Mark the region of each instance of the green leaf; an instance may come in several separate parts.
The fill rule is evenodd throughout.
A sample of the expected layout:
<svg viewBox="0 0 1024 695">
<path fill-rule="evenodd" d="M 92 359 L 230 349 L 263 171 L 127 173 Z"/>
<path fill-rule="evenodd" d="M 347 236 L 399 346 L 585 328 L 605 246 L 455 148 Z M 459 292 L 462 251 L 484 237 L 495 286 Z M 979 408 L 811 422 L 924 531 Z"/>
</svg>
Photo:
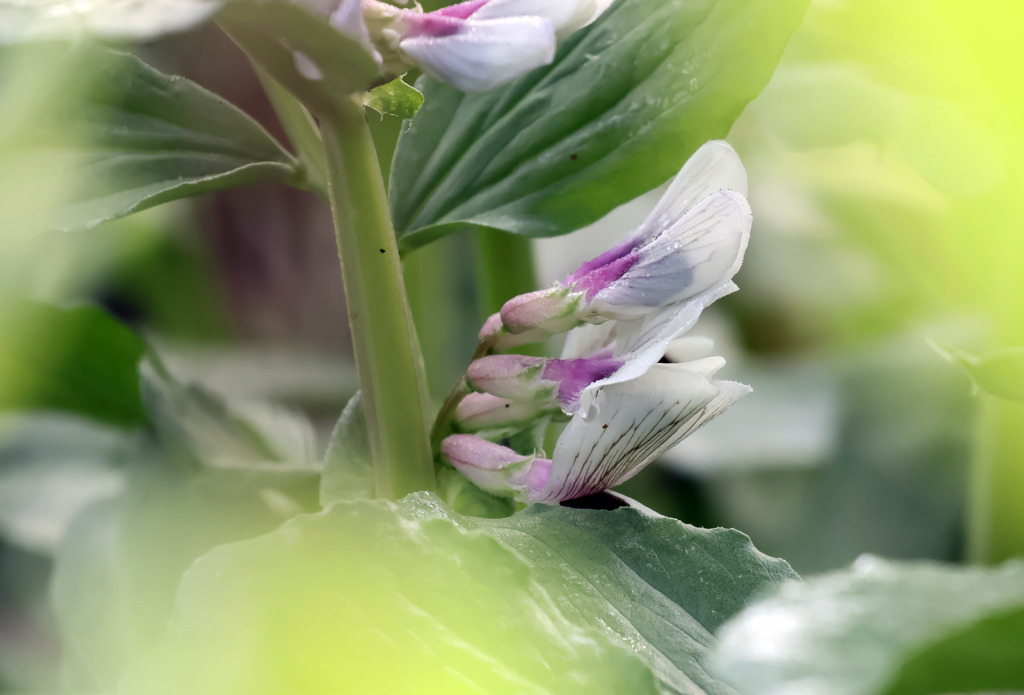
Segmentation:
<svg viewBox="0 0 1024 695">
<path fill-rule="evenodd" d="M 326 454 L 321 478 L 320 503 L 325 508 L 338 501 L 352 499 L 373 499 L 375 495 L 375 479 L 367 426 L 361 392 L 357 392 L 346 405 L 331 435 Z"/>
<path fill-rule="evenodd" d="M 216 549 L 193 564 L 180 585 L 174 618 L 162 643 L 132 669 L 123 686 L 137 692 L 158 685 L 170 692 L 244 692 L 645 693 L 731 693 L 705 673 L 700 661 L 714 642 L 713 631 L 757 594 L 794 575 L 785 563 L 757 553 L 744 535 L 734 531 L 696 529 L 637 508 L 602 511 L 536 506 L 504 520 L 481 520 L 455 515 L 434 495 L 419 492 L 396 504 L 384 501 L 342 501 L 321 514 L 296 518 L 272 534 Z"/>
<path fill-rule="evenodd" d="M 297 162 L 249 116 L 214 94 L 185 79 L 160 73 L 131 55 L 87 44 L 74 47 L 54 46 L 34 47 L 42 61 L 48 51 L 66 51 L 81 84 L 76 95 L 50 94 L 40 99 L 39 112 L 3 143 L 0 158 L 7 160 L 4 170 L 26 169 L 41 177 L 75 172 L 64 202 L 48 219 L 33 220 L 40 227 L 68 230 L 90 228 L 102 222 L 169 201 L 221 189 L 267 181 L 301 183 Z"/>
<path fill-rule="evenodd" d="M 721 643 L 712 662 L 713 670 L 743 693 L 762 695 L 785 695 L 814 692 L 835 695 L 929 695 L 941 692 L 1024 691 L 1024 667 L 1020 658 L 1020 646 L 1024 640 L 1024 563 L 1014 562 L 995 569 L 946 567 L 932 564 L 899 564 L 864 556 L 852 568 L 799 583 L 788 583 L 772 596 L 746 610 L 721 630 Z"/>
<path fill-rule="evenodd" d="M 129 426 L 140 425 L 144 418 L 138 383 L 138 363 L 145 349 L 143 343 L 133 332 L 98 308 L 86 306 L 62 309 L 30 301 L 5 299 L 0 301 L 0 410 L 62 410 L 116 425 Z"/>
<path fill-rule="evenodd" d="M 401 76 L 391 81 L 375 88 L 368 93 L 364 104 L 374 110 L 382 116 L 391 115 L 403 119 L 411 119 L 418 111 L 424 102 L 424 95 L 418 90 L 405 82 Z"/>
<path fill-rule="evenodd" d="M 159 639 L 169 617 L 180 578 L 199 556 L 219 545 L 268 533 L 294 514 L 316 509 L 316 474 L 281 466 L 235 468 L 207 466 L 195 472 L 170 457 L 140 447 L 127 462 L 127 487 L 119 497 L 90 506 L 75 518 L 57 551 L 51 598 L 63 642 L 62 676 L 70 692 L 115 692 L 125 666 Z"/>
<path fill-rule="evenodd" d="M 41 554 L 52 553 L 76 514 L 91 503 L 119 492 L 124 482 L 115 464 L 129 447 L 130 433 L 78 418 L 48 414 L 23 417 L 0 417 L 0 536 L 4 541 Z"/>
<path fill-rule="evenodd" d="M 492 520 L 463 518 L 458 521 L 466 527 L 483 529 L 526 559 L 543 585 L 574 623 L 610 631 L 622 644 L 634 645 L 666 691 L 682 693 L 731 693 L 730 689 L 706 673 L 702 663 L 714 641 L 715 631 L 756 596 L 796 576 L 786 562 L 769 557 L 756 550 L 744 534 L 730 529 L 700 529 L 656 514 L 633 503 L 637 507 L 602 511 L 535 505 L 512 517 Z"/>
<path fill-rule="evenodd" d="M 122 0 L 92 0 L 88 2 L 69 2 L 63 0 L 0 0 L 0 44 L 28 41 L 44 41 L 58 39 L 75 39 L 90 35 L 109 39 L 149 41 L 165 34 L 184 30 L 206 19 L 218 9 L 221 3 L 215 0 L 146 0 L 142 2 L 126 2 Z"/>
<path fill-rule="evenodd" d="M 947 360 L 964 368 L 970 376 L 977 387 L 989 394 L 1005 400 L 1024 402 L 1024 348 L 1018 347 L 1001 348 L 979 355 L 973 355 L 965 351 L 945 348 L 932 341 L 931 346 Z"/>
<path fill-rule="evenodd" d="M 392 170 L 392 212 L 403 249 L 409 250 L 471 224 L 535 237 L 570 233 L 667 180 L 704 141 L 725 136 L 745 105 L 763 89 L 807 4 L 807 0 L 619 0 L 592 25 L 575 34 L 560 47 L 553 64 L 535 71 L 504 89 L 471 96 L 427 77 L 418 82 L 426 103 L 401 139 Z"/>
<path fill-rule="evenodd" d="M 317 466 L 315 436 L 311 424 L 301 414 L 258 401 L 230 401 L 197 384 L 181 382 L 168 373 L 152 352 L 141 368 L 141 390 L 147 413 L 164 451 L 184 455 L 198 465 L 222 465 L 254 469 L 266 463 L 290 464 L 300 470 L 314 470 Z"/>
</svg>

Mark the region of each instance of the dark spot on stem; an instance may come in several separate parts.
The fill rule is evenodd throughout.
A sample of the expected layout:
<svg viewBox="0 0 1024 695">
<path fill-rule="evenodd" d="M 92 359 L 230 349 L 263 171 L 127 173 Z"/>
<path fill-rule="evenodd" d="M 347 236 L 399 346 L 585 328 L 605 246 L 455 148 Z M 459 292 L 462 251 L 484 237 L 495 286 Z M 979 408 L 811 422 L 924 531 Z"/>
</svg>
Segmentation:
<svg viewBox="0 0 1024 695">
<path fill-rule="evenodd" d="M 386 252 L 384 248 L 379 249 L 379 250 L 381 254 L 385 254 Z"/>
<path fill-rule="evenodd" d="M 572 161 L 576 161 L 578 158 L 578 154 L 574 153 L 572 154 L 571 154 L 570 158 Z"/>
<path fill-rule="evenodd" d="M 602 429 L 607 429 L 609 425 L 608 424 L 604 424 L 602 427 Z"/>
</svg>

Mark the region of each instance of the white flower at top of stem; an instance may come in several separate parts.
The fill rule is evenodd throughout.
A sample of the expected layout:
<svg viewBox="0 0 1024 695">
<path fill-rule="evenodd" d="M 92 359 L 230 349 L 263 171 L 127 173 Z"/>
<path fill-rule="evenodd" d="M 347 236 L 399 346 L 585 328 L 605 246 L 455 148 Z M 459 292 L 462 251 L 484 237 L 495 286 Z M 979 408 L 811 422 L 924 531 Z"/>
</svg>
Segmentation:
<svg viewBox="0 0 1024 695">
<path fill-rule="evenodd" d="M 471 0 L 426 13 L 413 9 L 405 9 L 377 0 L 342 0 L 331 13 L 332 23 L 342 32 L 362 42 L 389 72 L 402 72 L 402 61 L 465 92 L 482 92 L 501 86 L 553 60 L 557 42 L 594 20 L 610 4 L 610 0 Z M 306 0 L 306 2 L 323 4 L 323 0 Z"/>
</svg>

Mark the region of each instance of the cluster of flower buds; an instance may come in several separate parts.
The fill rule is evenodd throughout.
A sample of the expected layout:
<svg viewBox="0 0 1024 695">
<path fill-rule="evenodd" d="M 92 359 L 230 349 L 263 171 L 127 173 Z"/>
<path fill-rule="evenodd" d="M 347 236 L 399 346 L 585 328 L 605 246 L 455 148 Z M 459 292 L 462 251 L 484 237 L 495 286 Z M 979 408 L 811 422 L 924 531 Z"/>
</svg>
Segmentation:
<svg viewBox="0 0 1024 695">
<path fill-rule="evenodd" d="M 334 8 L 329 9 L 332 25 L 362 43 L 389 75 L 399 75 L 414 67 L 463 91 L 482 92 L 498 87 L 552 61 L 558 41 L 594 20 L 612 0 L 471 0 L 426 13 L 417 8 L 407 9 L 375 0 L 325 0 Z M 310 3 L 323 4 L 324 0 L 305 0 Z"/>
<path fill-rule="evenodd" d="M 473 391 L 457 405 L 454 424 L 458 433 L 443 439 L 442 457 L 483 490 L 525 503 L 554 503 L 602 491 L 623 482 L 749 391 L 748 386 L 712 378 L 725 363 L 721 357 L 709 357 L 710 340 L 680 336 L 692 327 L 706 305 L 737 289 L 731 280 L 742 263 L 752 220 L 746 197 L 746 174 L 735 152 L 725 142 L 713 141 L 700 148 L 684 166 L 650 215 L 622 243 L 585 264 L 553 287 L 511 299 L 483 327 L 479 340 L 492 353 L 567 332 L 562 358 L 552 359 L 509 354 L 488 354 L 470 363 L 465 379 Z M 553 419 L 569 419 L 548 459 L 541 452 L 544 434 Z"/>
</svg>

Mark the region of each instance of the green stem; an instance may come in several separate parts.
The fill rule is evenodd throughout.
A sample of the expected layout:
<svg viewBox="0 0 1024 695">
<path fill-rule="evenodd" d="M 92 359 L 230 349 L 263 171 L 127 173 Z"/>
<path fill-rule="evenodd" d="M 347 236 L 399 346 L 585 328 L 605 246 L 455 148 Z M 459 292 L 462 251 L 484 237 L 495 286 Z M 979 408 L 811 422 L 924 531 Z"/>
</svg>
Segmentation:
<svg viewBox="0 0 1024 695">
<path fill-rule="evenodd" d="M 263 69 L 257 66 L 256 71 L 264 90 L 296 153 L 305 170 L 305 183 L 308 188 L 322 197 L 327 199 L 326 165 L 323 144 L 316 124 L 312 116 L 298 100 Z"/>
<path fill-rule="evenodd" d="M 482 320 L 499 310 L 508 299 L 538 289 L 534 267 L 532 249 L 529 238 L 492 230 L 479 230 L 476 235 L 478 302 Z"/>
<path fill-rule="evenodd" d="M 476 232 L 475 237 L 478 304 L 481 321 L 498 311 L 504 303 L 513 297 L 538 289 L 531 242 L 527 237 L 487 229 Z M 516 349 L 517 354 L 540 356 L 544 354 L 543 345 L 529 345 Z"/>
<path fill-rule="evenodd" d="M 968 560 L 978 563 L 998 563 L 1010 558 L 1024 556 L 1024 505 L 1020 504 L 1024 487 L 1024 404 L 1003 400 L 982 394 L 976 450 L 971 469 L 970 490 L 968 509 Z"/>
<path fill-rule="evenodd" d="M 410 313 L 382 176 L 362 105 L 344 99 L 333 113 L 320 114 L 322 135 L 326 155 L 328 187 L 342 269 L 355 356 L 361 384 L 374 464 L 378 496 L 396 499 L 415 491 L 435 488 L 427 426 L 428 401 L 425 372 Z"/>
<path fill-rule="evenodd" d="M 974 454 L 970 469 L 966 535 L 967 557 L 972 562 L 989 564 L 1024 555 L 1024 505 L 1020 502 L 1024 494 L 1024 404 L 1001 399 L 982 393 L 980 398 Z M 981 304 L 985 313 L 993 317 L 991 344 L 995 347 L 1024 346 L 1024 324 L 1020 322 L 1019 302 L 1024 293 L 1024 283 L 1018 267 L 1024 246 L 1016 224 L 1008 219 L 987 233 L 989 255 L 986 264 L 986 275 L 991 278 L 987 293 Z M 1014 209 L 1018 190 L 1010 186 L 1005 192 L 985 204 L 993 209 Z M 1020 148 L 1014 148 L 1006 161 L 1020 162 Z M 1018 173 L 1008 180 L 1019 180 L 1022 172 Z"/>
</svg>

